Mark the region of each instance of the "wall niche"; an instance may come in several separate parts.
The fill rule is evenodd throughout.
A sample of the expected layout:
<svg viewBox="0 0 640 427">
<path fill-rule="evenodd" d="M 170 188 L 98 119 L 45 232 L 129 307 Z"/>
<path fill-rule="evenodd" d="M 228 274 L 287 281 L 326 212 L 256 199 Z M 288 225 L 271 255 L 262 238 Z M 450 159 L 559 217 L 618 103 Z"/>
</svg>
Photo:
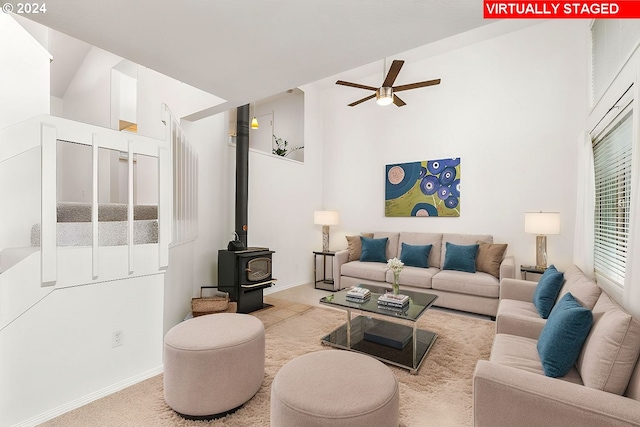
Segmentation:
<svg viewBox="0 0 640 427">
<path fill-rule="evenodd" d="M 250 128 L 249 141 L 250 149 L 295 161 L 304 162 L 304 92 L 296 88 L 250 103 L 250 119 L 256 118 L 258 122 L 258 128 Z M 237 109 L 230 109 L 229 114 L 229 129 L 230 143 L 235 146 Z"/>
</svg>

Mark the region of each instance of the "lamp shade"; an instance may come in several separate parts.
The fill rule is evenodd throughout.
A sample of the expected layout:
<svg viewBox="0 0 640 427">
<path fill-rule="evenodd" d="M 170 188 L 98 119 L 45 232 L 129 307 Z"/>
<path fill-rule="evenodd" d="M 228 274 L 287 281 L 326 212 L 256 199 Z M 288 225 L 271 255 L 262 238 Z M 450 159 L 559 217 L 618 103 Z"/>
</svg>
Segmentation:
<svg viewBox="0 0 640 427">
<path fill-rule="evenodd" d="M 257 118 L 254 116 L 251 122 L 251 128 L 253 129 L 257 129 L 259 128 L 259 124 Z"/>
<path fill-rule="evenodd" d="M 339 225 L 339 215 L 338 211 L 314 211 L 314 224 L 321 225 Z"/>
<path fill-rule="evenodd" d="M 560 234 L 560 214 L 557 212 L 527 212 L 525 215 L 525 232 L 530 234 L 543 235 L 555 235 Z"/>
</svg>

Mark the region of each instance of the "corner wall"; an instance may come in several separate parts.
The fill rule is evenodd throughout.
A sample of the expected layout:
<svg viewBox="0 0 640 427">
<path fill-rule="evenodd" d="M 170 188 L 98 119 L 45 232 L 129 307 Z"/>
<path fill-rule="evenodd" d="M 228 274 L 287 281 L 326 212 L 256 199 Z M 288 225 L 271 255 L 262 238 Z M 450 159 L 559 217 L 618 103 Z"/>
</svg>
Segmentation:
<svg viewBox="0 0 640 427">
<path fill-rule="evenodd" d="M 571 264 L 574 229 L 576 174 L 576 149 L 580 132 L 584 131 L 587 112 L 588 42 L 588 24 L 581 21 L 556 21 L 543 23 L 420 60 L 407 61 L 395 84 L 403 84 L 437 78 L 443 79 L 441 85 L 403 92 L 399 95 L 408 104 L 403 107 L 380 107 L 371 100 L 351 109 L 346 105 L 364 94 L 356 89 L 335 86 L 326 90 L 323 114 L 325 155 L 323 179 L 325 183 L 325 206 L 340 210 L 342 225 L 332 228 L 332 241 L 340 240 L 346 248 L 345 235 L 378 230 L 493 234 L 495 241 L 509 243 L 508 254 L 515 256 L 516 265 L 535 263 L 535 236 L 524 233 L 524 213 L 530 211 L 559 211 L 561 215 L 561 235 L 548 237 L 549 261 L 563 268 Z M 461 157 L 461 216 L 457 218 L 385 218 L 384 213 L 385 164 L 444 158 Z M 376 75 L 358 82 L 375 86 L 381 82 L 382 76 Z"/>
<path fill-rule="evenodd" d="M 266 295 L 289 287 L 312 282 L 313 268 L 313 251 L 322 249 L 321 227 L 313 224 L 313 211 L 322 209 L 323 176 L 322 171 L 323 154 L 324 148 L 322 122 L 322 93 L 314 84 L 301 87 L 304 92 L 304 163 L 293 161 L 273 155 L 250 150 L 249 163 L 249 219 L 248 242 L 250 246 L 265 246 L 275 251 L 273 258 L 273 277 L 278 279 L 275 287 L 265 291 Z M 230 157 L 229 164 L 235 164 L 235 148 L 229 147 Z M 228 183 L 234 188 L 235 178 Z M 231 172 L 235 175 L 235 167 Z"/>
<path fill-rule="evenodd" d="M 50 55 L 11 15 L 3 13 L 0 16 L 0 37 L 3 41 L 0 45 L 0 129 L 25 120 L 40 114 L 48 114 L 50 110 Z"/>
</svg>

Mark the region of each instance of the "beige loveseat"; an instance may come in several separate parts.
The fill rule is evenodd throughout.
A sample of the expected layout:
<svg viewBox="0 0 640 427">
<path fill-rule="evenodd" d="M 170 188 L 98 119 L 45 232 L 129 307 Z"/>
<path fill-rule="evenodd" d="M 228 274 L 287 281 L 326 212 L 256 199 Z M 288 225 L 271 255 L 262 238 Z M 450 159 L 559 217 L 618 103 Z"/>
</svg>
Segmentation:
<svg viewBox="0 0 640 427">
<path fill-rule="evenodd" d="M 452 234 L 405 232 L 374 232 L 373 239 L 388 238 L 386 250 L 386 259 L 401 258 L 402 243 L 413 245 L 432 245 L 428 260 L 428 268 L 405 266 L 399 277 L 400 289 L 426 292 L 437 295 L 436 306 L 460 310 L 495 317 L 497 312 L 500 290 L 500 279 L 515 277 L 514 257 L 507 256 L 497 261 L 495 276 L 479 270 L 474 273 L 442 269 L 445 259 L 447 242 L 458 245 L 470 245 L 478 242 L 493 243 L 493 237 L 488 235 Z M 393 284 L 393 274 L 387 267 L 387 263 L 375 262 L 364 262 L 359 260 L 359 253 L 354 260 L 353 255 L 348 249 L 336 252 L 334 259 L 334 289 L 337 290 L 361 284 L 389 285 Z"/>
<path fill-rule="evenodd" d="M 473 386 L 474 402 L 474 426 L 640 426 L 640 367 L 637 362 L 640 351 L 640 322 L 629 314 L 576 267 L 572 266 L 565 273 L 565 281 L 557 300 L 570 292 L 581 305 L 592 310 L 593 323 L 576 363 L 564 377 L 554 378 L 545 376 L 536 345 L 546 320 L 540 318 L 532 302 L 536 283 L 519 280 L 504 280 L 501 284 L 501 293 L 496 325 L 497 332 L 489 361 L 479 361 L 475 369 Z"/>
</svg>

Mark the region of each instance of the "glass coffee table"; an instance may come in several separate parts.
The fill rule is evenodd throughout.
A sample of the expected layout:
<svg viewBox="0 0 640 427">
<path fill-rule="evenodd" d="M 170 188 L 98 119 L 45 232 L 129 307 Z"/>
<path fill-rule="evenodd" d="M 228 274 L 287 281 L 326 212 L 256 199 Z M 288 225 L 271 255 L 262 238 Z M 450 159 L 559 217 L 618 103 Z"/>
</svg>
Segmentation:
<svg viewBox="0 0 640 427">
<path fill-rule="evenodd" d="M 363 284 L 358 286 L 371 290 L 371 297 L 364 302 L 359 303 L 347 300 L 347 293 L 349 289 L 345 289 L 320 299 L 321 304 L 345 310 L 347 314 L 347 319 L 346 323 L 322 338 L 322 344 L 370 355 L 384 362 L 408 369 L 412 374 L 416 374 L 429 350 L 437 339 L 437 334 L 416 327 L 417 321 L 436 300 L 438 296 L 426 293 L 401 290 L 399 294 L 406 295 L 411 299 L 405 310 L 394 310 L 383 308 L 378 305 L 378 297 L 390 290 L 390 287 Z M 375 318 L 364 315 L 359 315 L 352 319 L 351 310 L 380 315 L 384 318 Z M 406 324 L 410 322 L 411 326 Z"/>
</svg>

